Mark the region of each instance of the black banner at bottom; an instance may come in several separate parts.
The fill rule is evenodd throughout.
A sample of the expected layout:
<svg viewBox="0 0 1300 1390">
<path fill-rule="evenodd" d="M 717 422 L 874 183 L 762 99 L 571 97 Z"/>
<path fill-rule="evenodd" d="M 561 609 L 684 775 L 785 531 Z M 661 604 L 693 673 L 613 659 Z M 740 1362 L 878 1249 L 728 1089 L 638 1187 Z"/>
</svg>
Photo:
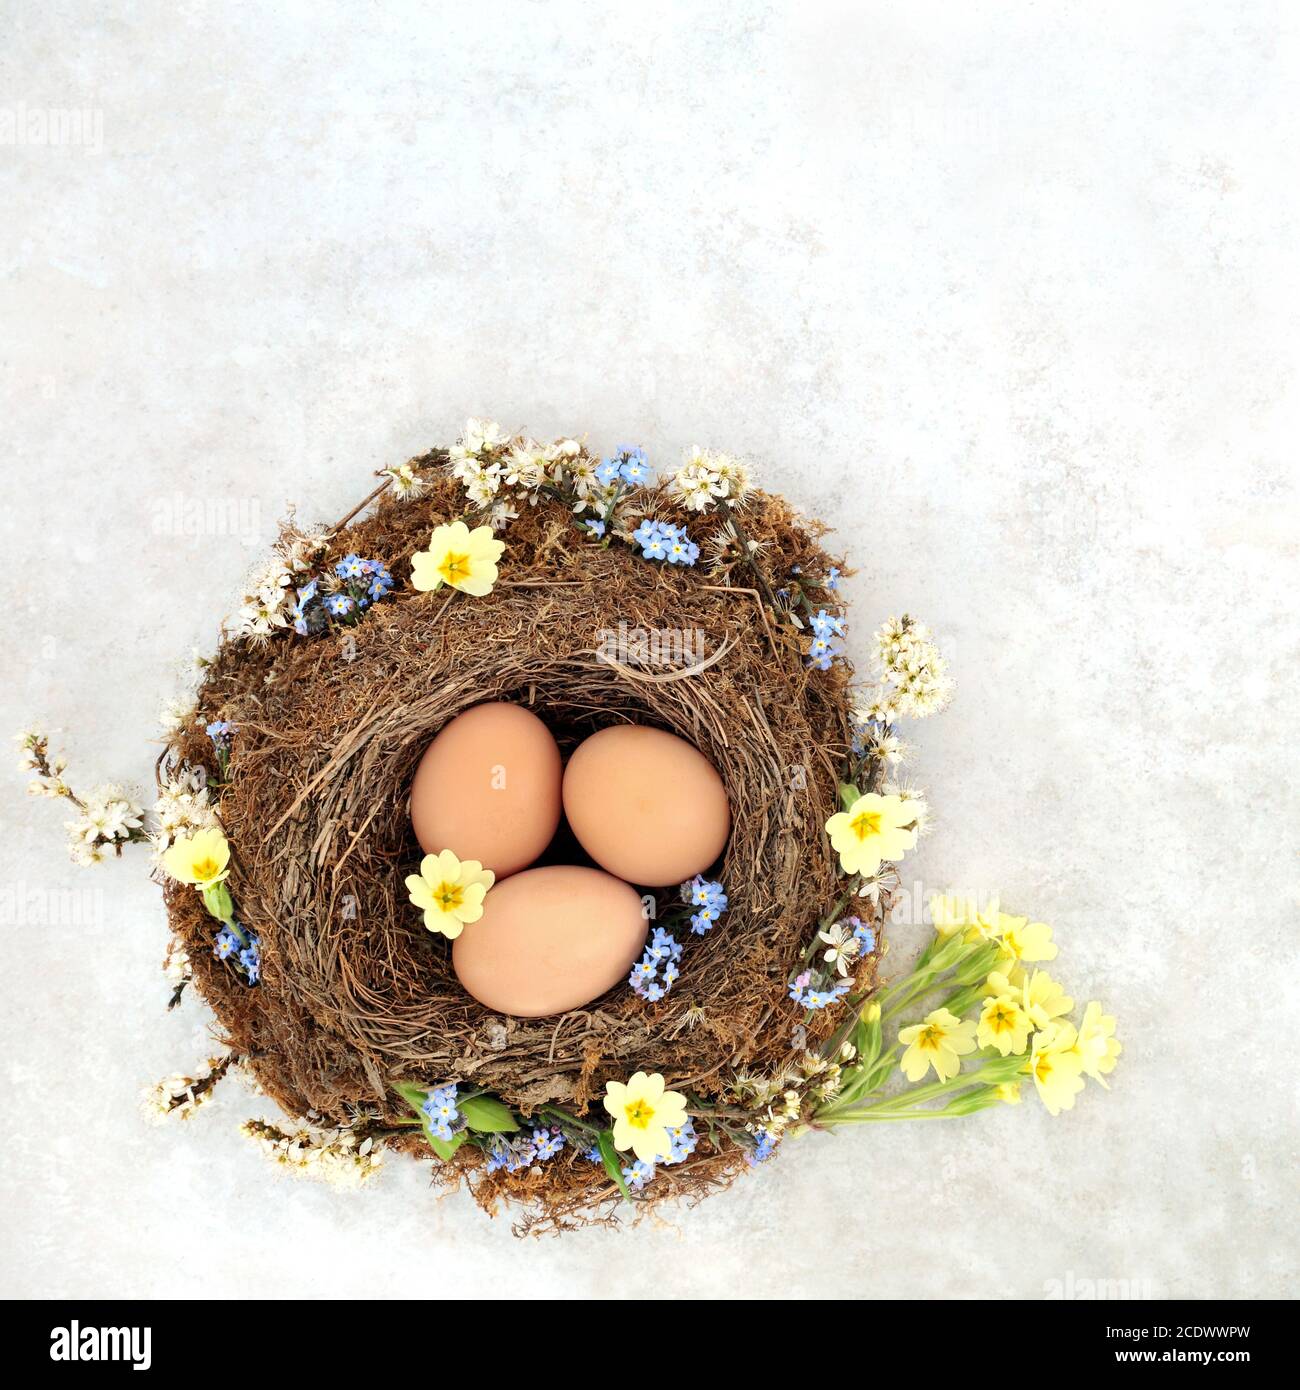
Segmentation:
<svg viewBox="0 0 1300 1390">
<path fill-rule="evenodd" d="M 427 1372 L 431 1345 L 478 1341 L 474 1304 L 449 1300 L 429 1303 L 281 1302 L 266 1306 L 266 1324 L 246 1305 L 235 1323 L 224 1314 L 228 1302 L 218 1294 L 211 1302 L 9 1302 L 7 1314 L 11 1371 L 38 1373 L 43 1384 L 67 1375 L 202 1373 L 205 1377 L 254 1371 L 262 1383 L 279 1370 L 300 1375 L 309 1365 L 336 1382 L 344 1376 Z M 883 1303 L 880 1315 L 864 1314 L 891 1334 L 883 1349 L 915 1322 L 920 1346 L 931 1346 L 937 1359 L 960 1348 L 960 1364 L 971 1368 L 997 1358 L 1007 1318 L 1015 1318 L 1015 1358 L 1018 1365 L 1051 1365 L 1071 1372 L 1159 1365 L 1189 1368 L 1279 1365 L 1292 1340 L 1291 1305 L 1279 1302 L 1093 1302 L 991 1303 L 909 1301 Z M 768 1374 L 788 1359 L 796 1375 L 798 1351 L 770 1343 L 756 1322 L 749 1337 L 735 1339 L 727 1354 L 729 1373 L 753 1359 Z M 577 1375 L 603 1372 L 601 1348 L 613 1348 L 607 1314 L 592 1318 L 591 1350 L 583 1354 L 568 1335 L 566 1357 Z M 512 1337 L 498 1305 L 491 1303 L 494 1335 L 517 1343 L 526 1362 L 546 1359 L 545 1340 L 530 1319 L 527 1333 Z M 680 1319 L 676 1338 L 682 1360 L 698 1360 L 700 1351 L 689 1321 Z M 843 1308 L 839 1328 L 852 1340 L 853 1315 Z M 631 1321 L 627 1331 L 633 1345 L 640 1335 Z"/>
</svg>

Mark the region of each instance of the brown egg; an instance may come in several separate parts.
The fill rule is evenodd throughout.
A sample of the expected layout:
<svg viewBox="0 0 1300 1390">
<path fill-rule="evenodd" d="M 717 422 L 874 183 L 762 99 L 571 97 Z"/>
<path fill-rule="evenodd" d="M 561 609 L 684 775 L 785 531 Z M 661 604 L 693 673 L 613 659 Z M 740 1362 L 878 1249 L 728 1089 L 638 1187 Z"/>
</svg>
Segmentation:
<svg viewBox="0 0 1300 1390">
<path fill-rule="evenodd" d="M 426 854 L 450 849 L 461 859 L 476 859 L 501 878 L 532 864 L 554 836 L 561 814 L 561 759 L 555 740 L 541 720 L 518 704 L 492 703 L 475 706 L 450 721 L 438 734 L 424 754 L 411 785 L 410 810 L 415 835 Z"/>
<path fill-rule="evenodd" d="M 723 850 L 730 830 L 729 802 L 721 777 L 707 758 L 688 742 L 662 730 L 642 726 L 622 725 L 602 729 L 581 743 L 570 758 L 563 780 L 564 810 L 574 834 L 591 858 L 610 872 L 635 884 L 668 887 L 708 868 Z"/>
<path fill-rule="evenodd" d="M 466 926 L 452 946 L 453 968 L 466 991 L 491 1010 L 519 1017 L 542 1017 L 577 1008 L 598 997 L 626 976 L 645 944 L 647 927 L 640 898 L 631 886 L 599 870 L 570 866 L 551 866 L 524 871 L 493 887 L 486 896 L 482 918 Z"/>
</svg>

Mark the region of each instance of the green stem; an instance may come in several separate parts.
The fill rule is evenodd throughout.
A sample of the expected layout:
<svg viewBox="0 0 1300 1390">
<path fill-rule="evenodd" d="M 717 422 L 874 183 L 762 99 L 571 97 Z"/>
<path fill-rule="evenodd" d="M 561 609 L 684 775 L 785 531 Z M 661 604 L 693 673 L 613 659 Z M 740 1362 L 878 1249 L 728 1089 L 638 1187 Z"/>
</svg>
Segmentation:
<svg viewBox="0 0 1300 1390">
<path fill-rule="evenodd" d="M 922 1102 L 974 1086 L 996 1084 L 985 1077 L 986 1068 L 971 1072 L 960 1072 L 951 1079 L 929 1083 L 866 1105 L 853 1104 L 840 1108 L 834 1105 L 819 1113 L 816 1118 L 820 1121 L 835 1123 L 861 1118 L 871 1113 L 905 1110 Z M 986 1053 L 977 1054 L 981 1061 L 990 1059 Z"/>
<path fill-rule="evenodd" d="M 603 517 L 603 521 L 607 531 L 617 504 L 626 489 L 625 481 L 620 480 L 608 504 Z M 604 539 L 604 544 L 608 545 L 610 539 L 607 533 Z"/>
<path fill-rule="evenodd" d="M 883 1122 L 888 1121 L 953 1119 L 963 1117 L 957 1113 L 940 1110 L 897 1111 L 867 1112 L 856 1114 L 848 1114 L 830 1119 L 825 1116 L 817 1116 L 814 1123 L 819 1124 L 839 1125 L 849 1123 Z"/>
<path fill-rule="evenodd" d="M 939 989 L 941 985 L 937 978 L 931 977 L 927 980 L 924 976 L 915 982 L 886 1009 L 882 1009 L 882 1022 L 890 1020 L 900 1012 Z"/>
<path fill-rule="evenodd" d="M 542 1108 L 540 1113 L 552 1115 L 564 1122 L 593 1135 L 598 1135 L 602 1132 L 600 1128 L 587 1123 L 556 1106 L 549 1105 Z"/>
</svg>

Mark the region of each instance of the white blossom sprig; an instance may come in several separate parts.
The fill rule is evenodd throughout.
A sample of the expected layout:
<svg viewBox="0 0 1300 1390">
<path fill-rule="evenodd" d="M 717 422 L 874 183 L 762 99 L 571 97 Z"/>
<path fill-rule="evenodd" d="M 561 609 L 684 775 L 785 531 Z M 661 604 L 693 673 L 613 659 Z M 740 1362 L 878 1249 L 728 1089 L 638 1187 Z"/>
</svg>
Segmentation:
<svg viewBox="0 0 1300 1390">
<path fill-rule="evenodd" d="M 301 527 L 290 521 L 284 527 L 272 555 L 252 570 L 246 581 L 240 606 L 222 624 L 232 638 L 245 640 L 254 646 L 265 646 L 275 633 L 291 626 L 295 579 L 311 570 L 331 538 L 329 531 L 319 527 Z"/>
<path fill-rule="evenodd" d="M 185 763 L 170 771 L 162 781 L 153 811 L 154 824 L 151 839 L 155 855 L 159 857 L 181 836 L 191 835 L 201 830 L 221 829 L 215 807 L 211 804 L 205 771 Z"/>
<path fill-rule="evenodd" d="M 241 1132 L 260 1146 L 268 1158 L 299 1176 L 319 1180 L 338 1187 L 356 1188 L 377 1175 L 383 1163 L 383 1147 L 371 1136 L 361 1137 L 355 1130 L 344 1127 L 322 1128 L 301 1128 L 288 1132 L 258 1120 L 250 1120 L 241 1125 Z"/>
<path fill-rule="evenodd" d="M 926 625 L 905 614 L 900 618 L 890 618 L 875 634 L 871 659 L 880 683 L 869 698 L 856 712 L 857 722 L 891 725 L 901 717 L 922 718 L 941 711 L 952 697 L 953 683 L 946 662 Z"/>
<path fill-rule="evenodd" d="M 461 484 L 468 503 L 485 514 L 493 529 L 499 531 L 518 515 L 518 505 L 535 505 L 546 495 L 554 498 L 579 511 L 599 500 L 604 491 L 596 477 L 596 462 L 586 454 L 580 441 L 565 437 L 546 444 L 526 436 L 509 434 L 496 421 L 472 418 L 466 424 L 459 440 L 448 452 L 448 466 L 453 477 Z"/>
<path fill-rule="evenodd" d="M 174 1119 L 187 1120 L 212 1099 L 217 1085 L 229 1070 L 234 1060 L 233 1055 L 228 1052 L 223 1055 L 209 1059 L 207 1070 L 195 1076 L 173 1074 L 146 1090 L 142 1098 L 142 1112 L 150 1124 L 162 1124 Z"/>
<path fill-rule="evenodd" d="M 192 968 L 188 951 L 177 937 L 173 937 L 170 942 L 164 962 L 164 975 L 172 990 L 167 1007 L 169 1012 L 179 1005 L 184 992 L 192 980 Z"/>
<path fill-rule="evenodd" d="M 246 640 L 255 646 L 264 646 L 274 633 L 291 625 L 288 613 L 292 597 L 292 571 L 283 558 L 277 555 L 252 571 L 246 584 L 244 597 L 234 614 L 228 617 L 224 626 L 233 638 Z"/>
<path fill-rule="evenodd" d="M 61 755 L 50 755 L 47 735 L 33 728 L 17 735 L 20 751 L 19 770 L 33 774 L 28 784 L 29 795 L 68 800 L 79 813 L 65 825 L 69 833 L 69 852 L 74 862 L 84 865 L 101 863 L 109 851 L 120 856 L 122 846 L 147 839 L 143 809 L 125 790 L 115 784 L 103 784 L 82 797 L 75 793 L 64 777 L 68 761 Z"/>
</svg>

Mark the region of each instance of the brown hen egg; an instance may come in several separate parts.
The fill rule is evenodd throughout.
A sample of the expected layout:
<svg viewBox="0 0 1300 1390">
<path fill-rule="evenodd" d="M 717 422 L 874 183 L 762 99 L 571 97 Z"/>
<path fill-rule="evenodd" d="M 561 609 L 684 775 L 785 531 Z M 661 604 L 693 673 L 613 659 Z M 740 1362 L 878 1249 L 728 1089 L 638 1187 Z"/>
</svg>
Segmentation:
<svg viewBox="0 0 1300 1390">
<path fill-rule="evenodd" d="M 724 849 L 730 829 L 729 801 L 721 777 L 707 758 L 688 742 L 662 730 L 643 726 L 621 725 L 600 730 L 581 743 L 571 756 L 563 778 L 563 804 L 571 829 L 586 852 L 606 870 L 634 884 L 664 887 L 681 882 L 709 867 Z"/>
<path fill-rule="evenodd" d="M 484 901 L 482 918 L 468 925 L 452 945 L 453 968 L 466 991 L 490 1010 L 522 1018 L 542 1017 L 577 1008 L 598 997 L 625 977 L 644 946 L 647 928 L 640 897 L 628 884 L 598 870 L 573 866 L 549 866 L 521 872 L 492 888 Z"/>
<path fill-rule="evenodd" d="M 477 860 L 500 879 L 532 864 L 554 836 L 561 814 L 561 757 L 554 739 L 542 721 L 523 707 L 503 702 L 475 706 L 450 721 L 427 748 L 412 782 L 409 811 L 417 840 L 427 854 L 450 849 L 460 858 Z"/>
</svg>

